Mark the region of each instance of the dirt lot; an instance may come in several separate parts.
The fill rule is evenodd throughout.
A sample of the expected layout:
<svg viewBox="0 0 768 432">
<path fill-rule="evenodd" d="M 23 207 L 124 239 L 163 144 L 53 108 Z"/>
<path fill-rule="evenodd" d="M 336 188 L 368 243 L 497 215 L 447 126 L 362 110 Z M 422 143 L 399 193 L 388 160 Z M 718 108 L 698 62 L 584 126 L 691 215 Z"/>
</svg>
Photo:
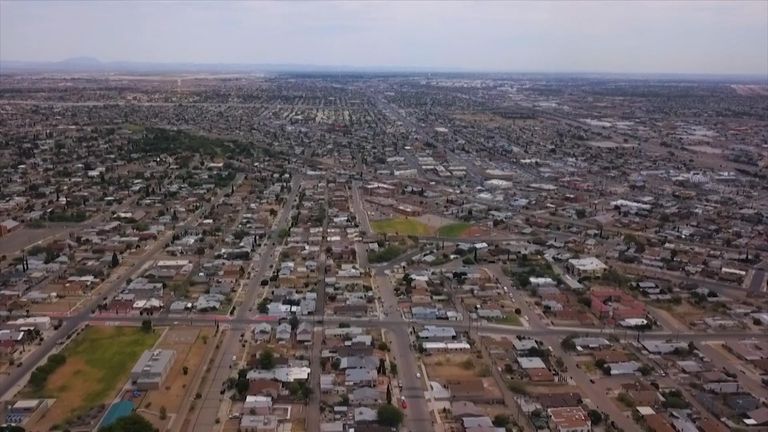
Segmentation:
<svg viewBox="0 0 768 432">
<path fill-rule="evenodd" d="M 64 236 L 72 227 L 54 223 L 44 228 L 34 229 L 25 227 L 4 236 L 0 242 L 0 254 L 10 256 L 36 243 L 44 240 L 51 239 L 56 236 Z"/>
<path fill-rule="evenodd" d="M 487 375 L 482 361 L 472 354 L 436 354 L 431 356 L 424 356 L 423 361 L 430 380 L 440 380 L 470 378 Z"/>
<path fill-rule="evenodd" d="M 69 296 L 52 303 L 37 303 L 29 305 L 30 312 L 33 314 L 63 314 L 68 312 L 80 302 L 85 296 Z"/>
<path fill-rule="evenodd" d="M 174 328 L 168 330 L 156 346 L 161 349 L 171 349 L 176 351 L 176 359 L 161 389 L 148 391 L 138 405 L 149 411 L 157 414 L 157 416 L 146 415 L 155 426 L 163 430 L 169 421 L 171 415 L 177 413 L 183 399 L 186 395 L 194 373 L 200 366 L 204 358 L 208 345 L 203 343 L 204 334 L 210 339 L 213 334 L 213 330 L 208 328 L 201 329 L 193 328 Z M 159 420 L 159 411 L 161 406 L 165 406 L 169 419 Z M 184 376 L 183 371 L 184 366 L 188 367 L 188 374 Z"/>
</svg>

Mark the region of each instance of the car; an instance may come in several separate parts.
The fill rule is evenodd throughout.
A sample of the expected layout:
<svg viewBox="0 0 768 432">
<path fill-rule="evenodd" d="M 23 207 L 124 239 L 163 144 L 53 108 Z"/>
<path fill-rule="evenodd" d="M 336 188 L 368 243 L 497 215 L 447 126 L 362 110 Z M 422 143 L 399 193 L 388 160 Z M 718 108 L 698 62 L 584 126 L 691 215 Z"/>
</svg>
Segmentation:
<svg viewBox="0 0 768 432">
<path fill-rule="evenodd" d="M 407 409 L 407 405 L 408 406 L 406 401 L 403 397 L 403 399 L 401 399 L 401 408 L 403 409 Z"/>
<path fill-rule="evenodd" d="M 417 378 L 421 378 L 421 373 L 419 372 L 417 372 L 416 375 Z"/>
<path fill-rule="evenodd" d="M 595 380 L 591 378 L 589 380 L 590 383 L 595 384 Z"/>
</svg>

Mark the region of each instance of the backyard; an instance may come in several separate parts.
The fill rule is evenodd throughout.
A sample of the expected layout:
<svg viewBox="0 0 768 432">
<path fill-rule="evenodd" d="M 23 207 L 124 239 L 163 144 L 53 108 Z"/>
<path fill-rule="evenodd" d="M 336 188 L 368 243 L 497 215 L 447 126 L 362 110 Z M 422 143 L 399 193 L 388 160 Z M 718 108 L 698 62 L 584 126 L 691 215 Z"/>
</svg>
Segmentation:
<svg viewBox="0 0 768 432">
<path fill-rule="evenodd" d="M 158 338 L 159 333 L 147 333 L 136 327 L 112 327 L 92 326 L 87 328 L 62 351 L 67 361 L 50 375 L 40 391 L 27 390 L 27 396 L 34 397 L 56 398 L 55 402 L 44 416 L 35 424 L 35 430 L 49 430 L 52 426 L 75 419 L 83 414 L 93 414 L 93 408 L 107 402 L 127 380 L 131 369 L 143 351 L 152 347 Z"/>
</svg>

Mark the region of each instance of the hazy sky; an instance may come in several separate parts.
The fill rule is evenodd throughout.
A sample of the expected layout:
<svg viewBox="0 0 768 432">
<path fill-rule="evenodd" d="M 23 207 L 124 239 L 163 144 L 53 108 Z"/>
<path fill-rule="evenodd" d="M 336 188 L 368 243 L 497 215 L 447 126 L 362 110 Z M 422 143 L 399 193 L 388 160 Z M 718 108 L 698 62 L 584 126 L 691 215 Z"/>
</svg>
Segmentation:
<svg viewBox="0 0 768 432">
<path fill-rule="evenodd" d="M 641 2 L 637 1 L 558 2 L 351 2 L 218 2 L 18 1 L 0 0 L 0 60 L 56 60 L 84 56 L 107 60 L 219 63 L 279 63 L 363 66 L 391 66 L 516 71 L 675 72 L 712 73 L 744 73 L 768 75 L 768 0 L 738 1 Z"/>
</svg>

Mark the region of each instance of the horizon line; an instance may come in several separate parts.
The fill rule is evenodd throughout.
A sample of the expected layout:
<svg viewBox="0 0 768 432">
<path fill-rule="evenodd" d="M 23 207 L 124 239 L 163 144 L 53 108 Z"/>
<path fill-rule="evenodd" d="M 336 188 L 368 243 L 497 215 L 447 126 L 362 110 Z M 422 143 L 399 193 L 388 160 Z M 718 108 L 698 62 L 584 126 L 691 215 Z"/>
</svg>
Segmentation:
<svg viewBox="0 0 768 432">
<path fill-rule="evenodd" d="M 377 72 L 467 73 L 484 74 L 563 74 L 582 75 L 587 74 L 657 76 L 662 75 L 677 76 L 724 77 L 741 77 L 758 78 L 768 81 L 768 72 L 702 72 L 680 71 L 620 71 L 580 70 L 527 70 L 468 68 L 457 66 L 443 66 L 371 65 L 319 64 L 295 62 L 248 62 L 244 63 L 234 62 L 160 61 L 126 60 L 113 60 L 103 61 L 95 57 L 80 56 L 57 60 L 0 60 L 0 75 L 6 67 L 19 70 L 36 68 L 41 71 L 46 68 L 51 69 L 58 67 L 66 69 L 70 72 L 100 72 L 100 68 L 118 65 L 140 67 L 165 67 L 169 69 L 176 67 L 206 67 L 255 68 L 262 67 L 279 69 L 283 72 L 308 72 L 299 70 L 291 70 L 291 68 L 306 69 L 325 69 L 321 72 L 352 72 L 356 71 Z"/>
</svg>

